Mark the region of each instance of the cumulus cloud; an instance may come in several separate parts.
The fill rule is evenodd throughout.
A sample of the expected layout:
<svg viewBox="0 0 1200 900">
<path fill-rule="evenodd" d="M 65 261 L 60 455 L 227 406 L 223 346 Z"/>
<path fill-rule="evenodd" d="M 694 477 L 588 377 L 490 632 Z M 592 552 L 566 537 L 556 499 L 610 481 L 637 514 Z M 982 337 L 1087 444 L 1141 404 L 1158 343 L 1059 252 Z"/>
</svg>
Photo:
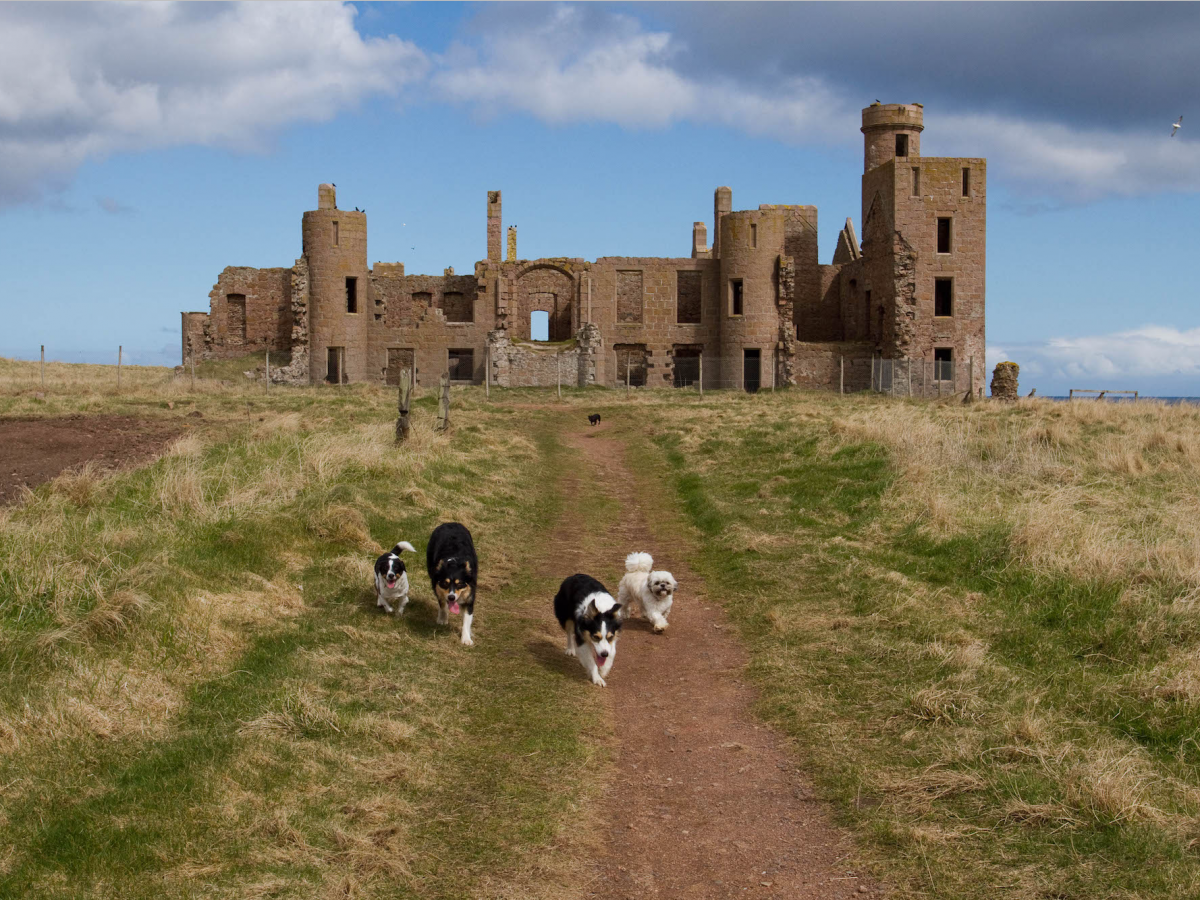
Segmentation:
<svg viewBox="0 0 1200 900">
<path fill-rule="evenodd" d="M 441 60 L 432 85 L 443 99 L 467 105 L 485 118 L 511 111 L 527 113 L 554 125 L 597 120 L 634 128 L 662 128 L 680 121 L 722 125 L 748 134 L 804 145 L 855 145 L 859 141 L 860 109 L 875 97 L 863 94 L 854 73 L 833 50 L 847 41 L 847 28 L 826 30 L 829 45 L 809 56 L 782 52 L 778 17 L 838 21 L 844 11 L 822 6 L 752 7 L 735 15 L 723 4 L 672 10 L 676 31 L 648 30 L 633 16 L 568 6 L 488 11 L 475 45 L 456 44 Z M 927 106 L 923 148 L 928 155 L 987 156 L 991 177 L 1028 196 L 1049 197 L 1056 203 L 1086 202 L 1103 196 L 1200 190 L 1200 143 L 1168 138 L 1169 124 L 1132 130 L 1100 125 L 1037 101 L 1024 110 L 996 103 L 1000 111 L 984 111 L 950 91 L 943 106 Z M 1010 27 L 987 52 L 986 68 L 1019 61 L 1021 30 Z M 1110 29 L 1099 29 L 1077 54 L 1094 67 L 1092 45 L 1117 53 L 1113 28 L 1130 26 L 1118 15 Z M 939 54 L 912 54 L 909 42 L 905 71 L 920 70 L 926 87 Z M 907 5 L 902 16 L 909 30 L 927 13 Z M 732 52 L 719 52 L 713 32 L 732 40 Z M 885 102 L 913 100 L 889 86 Z M 1142 45 L 1143 33 L 1122 49 L 1126 57 Z M 1051 23 L 1066 29 L 1066 11 L 1059 9 Z M 1024 69 L 1014 65 L 1012 82 L 1023 83 Z M 811 44 L 815 36 L 811 28 L 796 32 Z M 733 52 L 749 48 L 753 36 L 762 52 Z M 1079 72 L 1069 66 L 1072 84 L 1079 81 Z M 879 54 L 899 52 L 880 43 Z M 942 16 L 944 4 L 928 15 Z M 957 17 L 975 15 L 960 8 Z"/>
<path fill-rule="evenodd" d="M 1200 328 L 1185 330 L 1153 325 L 1147 325 L 1129 331 L 1074 338 L 1055 338 L 1045 342 L 987 347 L 988 368 L 1001 361 L 1012 359 L 1021 366 L 1021 376 L 1043 379 L 1055 384 L 1080 388 L 1137 389 L 1140 383 L 1150 382 L 1157 384 L 1172 382 L 1189 387 L 1188 393 L 1200 393 Z"/>
<path fill-rule="evenodd" d="M 374 93 L 392 94 L 424 76 L 429 64 L 422 50 L 396 37 L 364 39 L 355 29 L 353 6 L 326 3 L 260 4 L 133 3 L 129 4 L 0 4 L 0 204 L 33 200 L 68 182 L 81 162 L 115 153 L 187 144 L 217 145 L 241 150 L 262 151 L 279 130 L 292 123 L 325 121 Z"/>
</svg>

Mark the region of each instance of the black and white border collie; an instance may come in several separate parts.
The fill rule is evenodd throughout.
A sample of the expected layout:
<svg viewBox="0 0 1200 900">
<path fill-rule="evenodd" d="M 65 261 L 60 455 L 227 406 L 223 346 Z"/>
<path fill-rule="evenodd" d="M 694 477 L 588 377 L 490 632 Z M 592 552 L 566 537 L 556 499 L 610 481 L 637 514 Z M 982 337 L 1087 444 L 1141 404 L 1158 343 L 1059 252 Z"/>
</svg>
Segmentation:
<svg viewBox="0 0 1200 900">
<path fill-rule="evenodd" d="M 585 574 L 575 574 L 564 580 L 554 600 L 555 616 L 567 635 L 566 654 L 577 657 L 594 684 L 602 687 L 606 686 L 605 676 L 610 673 L 615 657 L 617 637 L 621 626 L 619 615 L 620 604 L 615 601 L 601 582 Z"/>
<path fill-rule="evenodd" d="M 652 625 L 656 634 L 662 634 L 668 626 L 667 620 L 678 584 L 670 572 L 663 570 L 653 570 L 653 560 L 650 554 L 642 552 L 628 554 L 625 564 L 627 573 L 619 583 L 618 600 L 624 607 L 628 616 L 639 608 Z"/>
<path fill-rule="evenodd" d="M 473 645 L 471 630 L 474 612 L 478 572 L 477 557 L 470 532 L 464 525 L 455 522 L 438 525 L 431 534 L 427 548 L 427 568 L 433 590 L 439 605 L 437 624 L 448 624 L 450 614 L 464 614 L 460 641 L 465 645 Z"/>
<path fill-rule="evenodd" d="M 402 551 L 415 552 L 415 548 L 408 541 L 401 541 L 390 551 L 380 556 L 375 563 L 375 584 L 377 595 L 377 606 L 383 608 L 389 615 L 395 611 L 389 601 L 397 604 L 397 611 L 401 616 L 409 600 L 409 583 L 406 572 L 406 567 L 400 556 Z"/>
<path fill-rule="evenodd" d="M 590 414 L 588 417 L 589 423 L 592 427 L 600 424 L 601 420 L 601 414 Z"/>
</svg>

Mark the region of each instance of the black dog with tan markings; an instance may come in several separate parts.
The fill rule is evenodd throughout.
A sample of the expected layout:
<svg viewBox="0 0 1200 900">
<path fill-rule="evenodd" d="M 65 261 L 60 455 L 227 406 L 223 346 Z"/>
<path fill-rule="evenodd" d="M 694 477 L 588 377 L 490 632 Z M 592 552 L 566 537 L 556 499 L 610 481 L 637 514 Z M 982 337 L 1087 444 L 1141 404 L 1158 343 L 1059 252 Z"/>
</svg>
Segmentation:
<svg viewBox="0 0 1200 900">
<path fill-rule="evenodd" d="M 468 646 L 473 644 L 471 633 L 478 574 L 478 561 L 470 532 L 464 525 L 455 522 L 441 524 L 432 532 L 427 548 L 427 568 L 433 590 L 439 605 L 438 624 L 448 624 L 450 614 L 464 614 L 460 641 Z"/>
</svg>

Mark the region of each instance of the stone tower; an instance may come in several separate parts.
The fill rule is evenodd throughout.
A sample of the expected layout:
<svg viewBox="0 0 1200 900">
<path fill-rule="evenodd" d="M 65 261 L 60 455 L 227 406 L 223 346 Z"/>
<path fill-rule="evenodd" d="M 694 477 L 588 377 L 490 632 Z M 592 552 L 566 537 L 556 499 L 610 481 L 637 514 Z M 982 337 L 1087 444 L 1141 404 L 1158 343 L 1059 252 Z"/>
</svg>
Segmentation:
<svg viewBox="0 0 1200 900">
<path fill-rule="evenodd" d="M 369 379 L 367 357 L 370 283 L 367 262 L 367 222 L 365 212 L 337 210 L 335 185 L 321 184 L 318 190 L 318 210 L 304 212 L 302 219 L 303 253 L 308 265 L 310 300 L 310 378 L 312 382 L 329 381 L 343 383 Z"/>
</svg>

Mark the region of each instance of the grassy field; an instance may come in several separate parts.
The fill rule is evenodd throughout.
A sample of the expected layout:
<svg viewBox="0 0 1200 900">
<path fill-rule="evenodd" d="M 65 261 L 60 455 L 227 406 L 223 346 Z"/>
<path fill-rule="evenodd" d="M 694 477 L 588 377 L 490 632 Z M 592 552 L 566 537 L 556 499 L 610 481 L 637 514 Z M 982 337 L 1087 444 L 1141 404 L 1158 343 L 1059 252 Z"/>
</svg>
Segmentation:
<svg viewBox="0 0 1200 900">
<path fill-rule="evenodd" d="M 432 432 L 433 398 L 417 399 L 411 442 L 395 449 L 391 393 L 365 388 L 257 391 L 250 386 L 172 380 L 161 371 L 136 373 L 122 394 L 79 371 L 38 399 L 11 381 L 0 405 L 7 413 L 114 412 L 180 416 L 200 408 L 204 425 L 176 441 L 162 459 L 140 470 L 102 477 L 91 468 L 63 475 L 0 517 L 0 896 L 61 897 L 523 897 L 539 895 L 574 858 L 561 828 L 590 797 L 569 775 L 590 761 L 604 768 L 604 748 L 588 736 L 598 699 L 578 680 L 530 668 L 523 652 L 531 618 L 542 619 L 553 590 L 524 557 L 554 520 L 559 501 L 552 478 L 561 449 L 544 423 L 514 430 L 512 412 L 456 398 L 465 421 L 448 437 Z M 401 622 L 377 613 L 370 584 L 374 555 L 403 537 L 422 547 L 432 525 L 452 517 L 471 526 L 485 561 L 475 648 L 463 648 L 449 629 L 437 627 L 421 560 L 411 560 L 414 601 Z"/>
<path fill-rule="evenodd" d="M 865 852 L 901 897 L 1194 897 L 1200 895 L 1200 603 L 1200 518 L 1200 412 L 1195 407 L 1022 401 L 1017 405 L 897 403 L 874 398 L 776 394 L 654 409 L 652 434 L 639 455 L 651 481 L 665 475 L 704 546 L 693 563 L 725 599 L 752 650 L 764 715 L 793 738 L 798 755 L 858 834 Z"/>
<path fill-rule="evenodd" d="M 556 431 L 595 410 L 628 442 L 648 499 L 666 499 L 693 565 L 740 626 L 762 694 L 760 713 L 790 737 L 797 759 L 857 838 L 862 861 L 904 898 L 1186 898 L 1200 893 L 1200 410 L 1144 403 L 928 403 L 793 392 L 770 394 L 567 391 L 559 413 L 551 391 L 455 389 L 452 435 L 432 433 L 433 398 L 418 398 L 413 442 L 393 448 L 391 392 L 370 386 L 270 390 L 215 370 L 192 385 L 164 370 L 137 372 L 118 395 L 114 372 L 64 368 L 40 398 L 35 365 L 0 362 L 0 415 L 54 415 L 79 411 L 179 417 L 200 408 L 203 422 L 150 467 L 114 476 L 68 473 L 0 516 L 0 896 L 564 897 L 556 881 L 588 852 L 563 836 L 593 798 L 571 774 L 588 761 L 605 766 L 602 705 L 581 679 L 548 674 L 520 650 L 554 588 L 538 567 L 539 545 L 564 501 L 554 475 L 570 464 Z M 432 524 L 452 516 L 471 524 L 490 563 L 475 648 L 464 650 L 418 599 L 403 623 L 376 614 L 367 585 L 372 555 L 402 537 L 422 546 Z M 595 514 L 606 522 L 621 512 L 598 503 Z"/>
</svg>

